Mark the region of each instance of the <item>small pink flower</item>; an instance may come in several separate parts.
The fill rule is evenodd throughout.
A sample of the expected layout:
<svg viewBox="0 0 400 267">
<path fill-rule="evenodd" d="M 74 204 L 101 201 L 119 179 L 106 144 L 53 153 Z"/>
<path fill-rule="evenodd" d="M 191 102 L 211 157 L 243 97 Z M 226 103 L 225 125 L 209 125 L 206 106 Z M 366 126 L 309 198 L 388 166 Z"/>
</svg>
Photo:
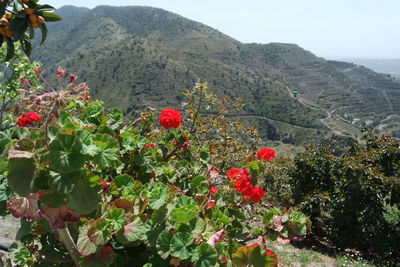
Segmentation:
<svg viewBox="0 0 400 267">
<path fill-rule="evenodd" d="M 222 229 L 221 230 L 213 234 L 207 242 L 210 246 L 214 247 L 216 243 L 222 241 L 223 239 L 224 233 L 225 235 L 225 231 L 226 230 Z"/>
<path fill-rule="evenodd" d="M 65 74 L 65 73 L 64 69 L 60 66 L 59 68 L 58 66 L 58 69 L 56 73 L 56 77 L 60 78 L 64 78 Z"/>
<path fill-rule="evenodd" d="M 42 74 L 42 69 L 40 67 L 36 67 L 35 69 L 34 67 L 34 72 L 38 75 Z"/>
<path fill-rule="evenodd" d="M 209 200 L 206 207 L 207 210 L 211 208 L 215 205 L 215 201 L 213 200 Z"/>
<path fill-rule="evenodd" d="M 70 74 L 69 79 L 69 83 L 74 83 L 77 78 L 77 76 L 73 74 Z"/>
<path fill-rule="evenodd" d="M 30 84 L 26 78 L 22 77 L 19 78 L 20 83 L 24 85 L 29 87 L 30 85 Z"/>
</svg>

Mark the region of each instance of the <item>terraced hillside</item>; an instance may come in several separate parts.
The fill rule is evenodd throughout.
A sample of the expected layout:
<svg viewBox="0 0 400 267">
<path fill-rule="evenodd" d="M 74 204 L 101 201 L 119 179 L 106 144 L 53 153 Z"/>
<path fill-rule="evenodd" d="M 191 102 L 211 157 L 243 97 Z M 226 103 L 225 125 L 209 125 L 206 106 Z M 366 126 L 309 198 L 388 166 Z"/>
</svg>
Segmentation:
<svg viewBox="0 0 400 267">
<path fill-rule="evenodd" d="M 81 80 L 87 81 L 95 97 L 102 99 L 111 106 L 117 106 L 133 116 L 135 110 L 149 105 L 160 107 L 180 104 L 183 99 L 181 95 L 182 90 L 193 86 L 198 79 L 206 80 L 211 88 L 222 95 L 243 98 L 247 104 L 242 114 L 232 114 L 258 125 L 262 135 L 267 138 L 297 144 L 329 137 L 334 133 L 347 134 L 355 118 L 358 123 L 371 121 L 375 125 L 388 116 L 400 113 L 400 83 L 385 76 L 351 64 L 324 60 L 295 45 L 274 43 L 264 45 L 258 44 L 243 44 L 207 26 L 160 9 L 144 7 L 113 7 L 101 6 L 91 10 L 67 6 L 57 11 L 65 20 L 51 26 L 49 38 L 42 50 L 36 48 L 34 58 L 42 61 L 46 70 L 53 70 L 59 65 L 66 67 L 70 72 L 77 73 Z"/>
</svg>

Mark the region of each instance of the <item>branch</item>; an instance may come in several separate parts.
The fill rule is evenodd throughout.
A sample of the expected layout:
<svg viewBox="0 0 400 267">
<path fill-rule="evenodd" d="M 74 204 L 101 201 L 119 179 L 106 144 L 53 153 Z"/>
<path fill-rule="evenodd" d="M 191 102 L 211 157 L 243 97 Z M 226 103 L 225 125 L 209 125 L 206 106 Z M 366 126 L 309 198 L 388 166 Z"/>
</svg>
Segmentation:
<svg viewBox="0 0 400 267">
<path fill-rule="evenodd" d="M 57 104 L 55 103 L 54 103 L 45 122 L 44 124 L 45 130 L 45 141 L 47 149 L 49 149 L 48 138 L 48 125 L 52 117 L 52 115 Z"/>
<path fill-rule="evenodd" d="M 65 245 L 71 257 L 75 264 L 75 266 L 79 267 L 80 266 L 79 261 L 80 256 L 77 250 L 76 245 L 73 240 L 67 227 L 63 228 L 65 229 L 57 229 L 57 233 L 59 234 L 60 241 Z"/>
</svg>

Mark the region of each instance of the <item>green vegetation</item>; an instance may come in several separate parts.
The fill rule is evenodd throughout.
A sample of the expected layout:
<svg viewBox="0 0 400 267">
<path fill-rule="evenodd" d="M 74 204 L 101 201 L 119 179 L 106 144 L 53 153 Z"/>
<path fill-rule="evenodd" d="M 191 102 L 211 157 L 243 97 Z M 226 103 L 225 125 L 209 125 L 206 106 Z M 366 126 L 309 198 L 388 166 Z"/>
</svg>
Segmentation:
<svg viewBox="0 0 400 267">
<path fill-rule="evenodd" d="M 312 218 L 316 231 L 325 234 L 336 244 L 343 247 L 358 247 L 378 254 L 383 258 L 399 257 L 397 244 L 400 239 L 400 212 L 398 208 L 400 204 L 400 144 L 389 137 L 379 138 L 367 132 L 363 138 L 363 144 L 352 144 L 343 154 L 335 147 L 321 145 L 309 147 L 305 152 L 297 155 L 295 159 L 294 166 L 287 169 L 288 183 L 293 185 L 291 198 L 297 206 Z"/>
</svg>

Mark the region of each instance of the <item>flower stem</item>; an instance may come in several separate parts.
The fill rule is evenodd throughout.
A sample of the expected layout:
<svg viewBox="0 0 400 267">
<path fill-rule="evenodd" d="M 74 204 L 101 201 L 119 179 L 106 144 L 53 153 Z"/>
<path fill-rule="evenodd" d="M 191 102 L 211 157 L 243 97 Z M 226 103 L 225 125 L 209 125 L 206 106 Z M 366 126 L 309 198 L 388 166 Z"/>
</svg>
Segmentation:
<svg viewBox="0 0 400 267">
<path fill-rule="evenodd" d="M 73 260 L 76 266 L 78 267 L 80 266 L 79 261 L 79 257 L 80 257 L 77 251 L 76 245 L 73 240 L 67 227 L 63 228 L 65 229 L 57 229 L 57 233 L 59 234 L 60 241 L 65 245 L 67 249 L 69 254 Z"/>
</svg>

